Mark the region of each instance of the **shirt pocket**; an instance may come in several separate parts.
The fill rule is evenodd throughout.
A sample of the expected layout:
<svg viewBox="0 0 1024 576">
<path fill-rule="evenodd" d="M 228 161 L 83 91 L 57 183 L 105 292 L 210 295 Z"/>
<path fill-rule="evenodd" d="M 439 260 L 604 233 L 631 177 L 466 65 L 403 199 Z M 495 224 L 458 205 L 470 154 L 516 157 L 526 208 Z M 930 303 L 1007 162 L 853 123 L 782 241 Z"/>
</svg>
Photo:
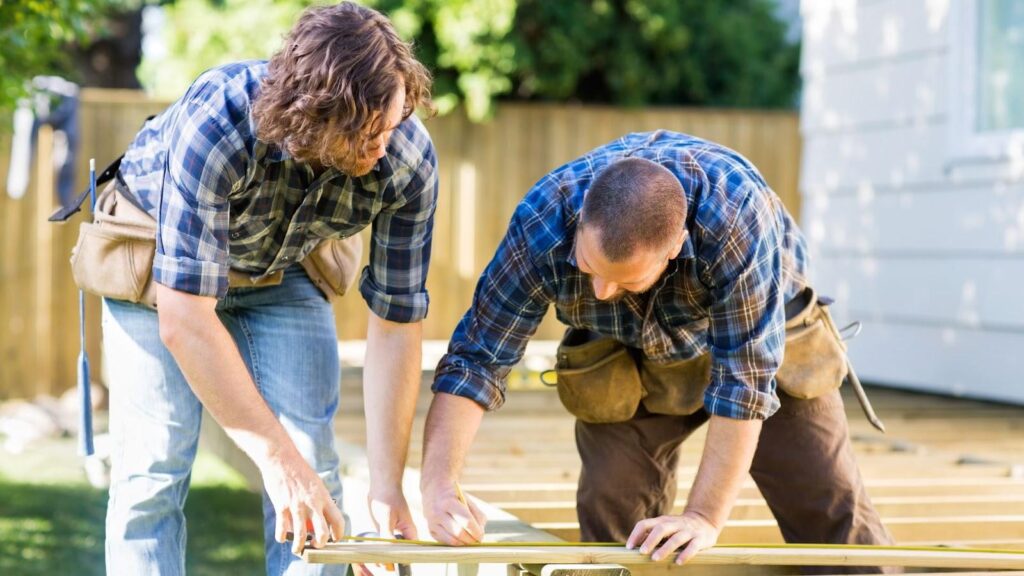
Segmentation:
<svg viewBox="0 0 1024 576">
<path fill-rule="evenodd" d="M 247 252 L 258 251 L 268 248 L 268 244 L 274 237 L 281 224 L 279 220 L 273 218 L 266 217 L 262 218 L 249 218 L 236 222 L 231 223 L 229 235 L 232 255 Z"/>
<path fill-rule="evenodd" d="M 654 360 L 663 362 L 680 358 L 692 358 L 700 355 L 708 350 L 708 338 L 709 320 L 706 316 L 696 317 L 688 315 L 679 310 L 656 310 L 652 319 L 657 325 L 645 325 L 643 333 L 644 339 L 643 346 L 645 353 Z"/>
<path fill-rule="evenodd" d="M 351 225 L 347 222 L 335 222 L 319 219 L 310 223 L 307 229 L 309 237 L 320 239 L 339 239 L 351 236 L 359 232 L 356 226 Z"/>
</svg>

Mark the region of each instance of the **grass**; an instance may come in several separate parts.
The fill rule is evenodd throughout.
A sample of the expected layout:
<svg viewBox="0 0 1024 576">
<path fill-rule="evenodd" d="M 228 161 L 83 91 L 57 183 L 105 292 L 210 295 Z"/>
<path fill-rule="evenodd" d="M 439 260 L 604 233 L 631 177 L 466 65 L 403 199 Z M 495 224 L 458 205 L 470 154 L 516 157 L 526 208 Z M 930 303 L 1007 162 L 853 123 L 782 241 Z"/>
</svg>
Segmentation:
<svg viewBox="0 0 1024 576">
<path fill-rule="evenodd" d="M 65 574 L 104 575 L 104 523 L 107 494 L 90 486 L 85 478 L 73 439 L 43 441 L 21 454 L 11 454 L 0 448 L 0 574 L 39 575 Z M 187 567 L 188 574 L 264 574 L 261 503 L 259 495 L 246 490 L 242 479 L 217 459 L 201 452 L 194 468 L 192 485 L 186 506 L 188 532 Z"/>
</svg>

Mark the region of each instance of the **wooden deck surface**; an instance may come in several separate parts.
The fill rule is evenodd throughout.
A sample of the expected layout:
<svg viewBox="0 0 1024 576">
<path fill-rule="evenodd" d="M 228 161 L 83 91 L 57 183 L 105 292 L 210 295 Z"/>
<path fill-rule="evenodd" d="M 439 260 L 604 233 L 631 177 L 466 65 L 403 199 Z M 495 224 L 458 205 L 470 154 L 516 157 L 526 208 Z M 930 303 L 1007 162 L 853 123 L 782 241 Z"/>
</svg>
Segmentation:
<svg viewBox="0 0 1024 576">
<path fill-rule="evenodd" d="M 877 388 L 868 390 L 878 413 L 889 429 L 884 435 L 871 428 L 852 396 L 844 393 L 854 445 L 870 495 L 899 545 L 935 545 L 1024 550 L 1024 408 Z M 580 463 L 574 446 L 573 419 L 561 406 L 551 389 L 510 390 L 505 407 L 487 415 L 468 458 L 462 481 L 464 490 L 536 527 L 566 540 L 579 540 L 575 512 L 575 493 Z M 778 527 L 752 481 L 748 481 L 719 543 L 769 544 L 782 542 Z M 359 372 L 350 369 L 344 377 L 342 407 L 337 423 L 338 437 L 353 446 L 365 444 Z M 677 510 L 683 506 L 701 454 L 706 426 L 685 443 L 680 463 Z M 423 420 L 431 397 L 427 373 L 417 413 L 409 462 L 417 468 L 421 460 Z"/>
</svg>

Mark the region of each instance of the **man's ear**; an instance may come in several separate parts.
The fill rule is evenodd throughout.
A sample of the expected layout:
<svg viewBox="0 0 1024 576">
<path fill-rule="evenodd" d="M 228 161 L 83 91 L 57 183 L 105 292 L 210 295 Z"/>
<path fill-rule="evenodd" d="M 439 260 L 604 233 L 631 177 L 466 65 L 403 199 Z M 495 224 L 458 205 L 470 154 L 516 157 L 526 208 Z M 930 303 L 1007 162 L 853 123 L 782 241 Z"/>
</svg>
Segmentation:
<svg viewBox="0 0 1024 576">
<path fill-rule="evenodd" d="M 669 259 L 675 259 L 681 251 L 684 243 L 688 235 L 688 231 L 684 229 L 676 241 L 669 253 Z"/>
</svg>

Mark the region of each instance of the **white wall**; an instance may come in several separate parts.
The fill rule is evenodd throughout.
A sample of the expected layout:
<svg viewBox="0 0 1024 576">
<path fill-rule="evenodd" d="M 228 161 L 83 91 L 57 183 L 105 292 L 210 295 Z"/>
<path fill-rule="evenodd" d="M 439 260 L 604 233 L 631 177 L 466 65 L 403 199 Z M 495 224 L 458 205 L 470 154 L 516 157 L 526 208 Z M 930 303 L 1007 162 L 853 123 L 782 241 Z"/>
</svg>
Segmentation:
<svg viewBox="0 0 1024 576">
<path fill-rule="evenodd" d="M 862 380 L 895 386 L 1024 403 L 1024 181 L 1019 163 L 956 157 L 949 120 L 962 112 L 957 92 L 961 79 L 950 74 L 956 50 L 954 29 L 959 0 L 803 0 L 803 95 L 801 127 L 805 142 L 800 191 L 803 195 L 802 223 L 812 247 L 812 278 L 820 291 L 838 298 L 834 311 L 838 322 L 861 319 L 865 329 L 849 348 Z"/>
</svg>

